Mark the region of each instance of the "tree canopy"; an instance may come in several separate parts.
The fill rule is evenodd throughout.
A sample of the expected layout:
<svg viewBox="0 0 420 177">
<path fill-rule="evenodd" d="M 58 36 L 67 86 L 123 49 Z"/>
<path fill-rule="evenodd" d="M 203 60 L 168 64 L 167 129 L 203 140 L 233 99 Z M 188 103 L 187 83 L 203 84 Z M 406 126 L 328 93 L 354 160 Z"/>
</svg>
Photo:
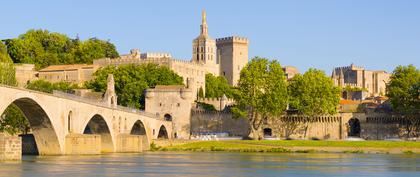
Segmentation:
<svg viewBox="0 0 420 177">
<path fill-rule="evenodd" d="M 13 62 L 9 56 L 7 52 L 7 48 L 1 41 L 0 44 L 0 84 L 2 84 L 14 86 L 16 85 L 15 70 Z"/>
<path fill-rule="evenodd" d="M 234 94 L 234 92 L 233 88 L 229 85 L 227 80 L 225 77 L 221 76 L 215 76 L 209 73 L 205 75 L 205 97 L 208 98 L 219 98 L 223 96 L 224 93 L 228 98 L 233 98 Z"/>
<path fill-rule="evenodd" d="M 113 66 L 108 66 L 100 69 L 94 73 L 95 79 L 86 83 L 86 87 L 92 89 L 96 91 L 105 92 L 107 83 L 107 78 L 108 74 L 113 74 L 115 83 L 115 89 L 118 96 L 118 101 L 121 105 L 138 108 L 144 108 L 144 90 L 151 87 L 155 87 L 157 85 L 183 85 L 183 78 L 175 73 L 167 67 L 163 66 L 159 66 L 155 64 L 144 64 L 142 65 L 125 65 L 117 67 Z"/>
<path fill-rule="evenodd" d="M 14 63 L 26 63 L 35 64 L 36 68 L 39 69 L 50 65 L 59 64 L 89 63 L 92 63 L 94 59 L 109 57 L 111 58 L 118 57 L 118 53 L 116 50 L 114 45 L 108 41 L 100 40 L 96 38 L 92 38 L 85 41 L 82 41 L 77 38 L 76 39 L 72 39 L 63 34 L 47 31 L 49 30 L 30 30 L 16 38 L 5 40 L 8 53 Z"/>
<path fill-rule="evenodd" d="M 340 89 L 334 85 L 332 80 L 323 71 L 311 68 L 306 72 L 302 75 L 298 75 L 293 78 L 289 87 L 290 102 L 290 106 L 297 109 L 299 113 L 311 117 L 316 116 L 327 115 L 331 115 L 336 113 L 337 107 L 339 103 L 340 97 Z"/>
<path fill-rule="evenodd" d="M 290 98 L 290 107 L 297 109 L 299 113 L 305 116 L 305 131 L 304 136 L 305 138 L 308 129 L 310 119 L 311 121 L 315 116 L 328 115 L 332 115 L 337 113 L 337 107 L 339 103 L 340 97 L 340 88 L 335 86 L 331 78 L 326 75 L 323 71 L 311 68 L 302 75 L 297 75 L 292 79 L 288 89 Z"/>
<path fill-rule="evenodd" d="M 27 89 L 44 92 L 47 93 L 53 93 L 53 90 L 56 90 L 66 92 L 73 91 L 71 90 L 76 89 L 79 87 L 75 84 L 72 84 L 65 82 L 50 83 L 50 82 L 43 80 L 37 80 L 29 83 L 26 87 Z"/>
<path fill-rule="evenodd" d="M 0 42 L 0 62 L 3 63 L 13 63 L 13 62 L 9 55 L 8 54 L 6 45 L 3 44 L 3 42 Z"/>
<path fill-rule="evenodd" d="M 419 98 L 420 90 L 420 70 L 416 68 L 416 67 L 412 65 L 406 66 L 400 66 L 396 67 L 391 76 L 390 81 L 387 86 L 387 95 L 390 99 L 392 106 L 393 110 L 401 114 L 418 114 L 420 111 L 420 96 Z"/>
<path fill-rule="evenodd" d="M 236 97 L 237 105 L 236 107 L 232 108 L 233 113 L 238 116 L 248 118 L 250 125 L 250 133 L 249 137 L 256 139 L 262 138 L 262 125 L 264 120 L 270 117 L 274 117 L 283 114 L 286 109 L 288 100 L 287 89 L 287 82 L 281 66 L 277 61 L 268 61 L 268 59 L 256 57 L 241 70 L 239 83 L 238 86 L 238 93 Z"/>
<path fill-rule="evenodd" d="M 25 133 L 29 130 L 29 124 L 25 117 L 17 106 L 12 104 L 8 106 L 2 115 L 0 115 L 0 132 L 6 132 L 10 134 L 15 134 L 20 132 Z M 0 84 L 15 86 L 16 84 L 15 71 L 13 62 L 7 53 L 7 49 L 5 45 L 0 41 Z"/>
<path fill-rule="evenodd" d="M 30 129 L 29 122 L 21 111 L 15 104 L 11 104 L 11 105 L 7 107 L 3 114 L 0 117 L 0 132 L 6 132 L 13 135 L 18 133 L 22 133 L 26 134 Z"/>
</svg>

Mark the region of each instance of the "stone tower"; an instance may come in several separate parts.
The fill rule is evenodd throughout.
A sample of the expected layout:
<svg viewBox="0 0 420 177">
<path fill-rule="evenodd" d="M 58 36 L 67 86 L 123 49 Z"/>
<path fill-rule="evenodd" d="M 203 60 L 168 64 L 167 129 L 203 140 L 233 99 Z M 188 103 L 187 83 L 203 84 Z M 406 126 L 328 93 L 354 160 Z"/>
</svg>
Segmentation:
<svg viewBox="0 0 420 177">
<path fill-rule="evenodd" d="M 219 66 L 217 61 L 216 52 L 216 44 L 215 40 L 211 38 L 208 34 L 208 28 L 206 18 L 206 13 L 203 9 L 202 14 L 202 22 L 200 26 L 200 35 L 196 38 L 193 40 L 192 53 L 192 62 L 195 63 L 204 64 L 207 68 L 208 66 L 207 72 L 217 75 L 219 74 Z"/>
<path fill-rule="evenodd" d="M 112 74 L 108 74 L 107 81 L 107 89 L 105 93 L 103 98 L 103 102 L 105 102 L 109 107 L 113 107 L 116 108 L 117 106 L 117 96 L 115 90 L 115 85 L 114 78 Z"/>
<path fill-rule="evenodd" d="M 340 71 L 339 80 L 339 86 L 344 87 L 345 84 L 344 79 L 345 81 L 344 76 L 343 70 L 341 67 Z"/>
<path fill-rule="evenodd" d="M 248 46 L 249 42 L 247 38 L 241 37 L 227 37 L 216 39 L 216 43 L 218 51 L 217 52 L 218 58 L 220 65 L 220 75 L 224 76 L 228 81 L 230 85 L 236 86 L 239 80 L 240 74 L 241 69 L 248 63 Z"/>
<path fill-rule="evenodd" d="M 169 137 L 173 137 L 183 139 L 189 139 L 190 135 L 190 124 L 192 103 L 194 100 L 191 88 L 186 88 L 182 85 L 176 85 L 168 86 L 158 85 L 154 88 L 146 89 L 145 94 L 145 111 L 151 113 L 159 115 L 159 118 L 168 121 L 172 121 L 173 130 L 173 134 Z"/>
</svg>

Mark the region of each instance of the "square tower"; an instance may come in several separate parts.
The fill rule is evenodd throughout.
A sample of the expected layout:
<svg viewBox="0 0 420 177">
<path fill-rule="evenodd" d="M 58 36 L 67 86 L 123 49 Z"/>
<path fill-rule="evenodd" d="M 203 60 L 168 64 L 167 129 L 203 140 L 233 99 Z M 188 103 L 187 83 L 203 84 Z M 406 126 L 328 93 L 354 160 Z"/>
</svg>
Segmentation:
<svg viewBox="0 0 420 177">
<path fill-rule="evenodd" d="M 223 38 L 216 39 L 217 53 L 218 60 L 220 64 L 220 75 L 225 77 L 230 85 L 235 86 L 237 85 L 240 77 L 240 73 L 242 69 L 248 62 L 248 46 L 249 42 L 247 38 L 241 37 L 227 37 Z"/>
</svg>

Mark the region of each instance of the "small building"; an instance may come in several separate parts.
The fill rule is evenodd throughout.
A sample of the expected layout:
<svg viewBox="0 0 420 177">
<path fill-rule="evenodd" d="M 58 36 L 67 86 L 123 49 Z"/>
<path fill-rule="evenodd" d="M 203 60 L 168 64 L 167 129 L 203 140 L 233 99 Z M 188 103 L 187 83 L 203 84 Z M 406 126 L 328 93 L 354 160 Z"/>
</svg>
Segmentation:
<svg viewBox="0 0 420 177">
<path fill-rule="evenodd" d="M 24 87 L 30 82 L 38 79 L 38 73 L 35 69 L 35 65 L 33 64 L 15 64 L 15 74 L 18 85 L 18 87 Z"/>
<path fill-rule="evenodd" d="M 100 68 L 96 65 L 80 64 L 73 64 L 71 65 L 52 65 L 40 70 L 38 75 L 39 79 L 42 79 L 53 83 L 60 82 L 66 82 L 76 84 L 82 84 L 86 81 L 93 79 L 93 73 Z"/>
<path fill-rule="evenodd" d="M 297 68 L 293 66 L 286 66 L 282 68 L 284 73 L 285 73 L 286 79 L 288 80 L 292 79 L 295 75 L 299 74 L 299 72 Z"/>
</svg>

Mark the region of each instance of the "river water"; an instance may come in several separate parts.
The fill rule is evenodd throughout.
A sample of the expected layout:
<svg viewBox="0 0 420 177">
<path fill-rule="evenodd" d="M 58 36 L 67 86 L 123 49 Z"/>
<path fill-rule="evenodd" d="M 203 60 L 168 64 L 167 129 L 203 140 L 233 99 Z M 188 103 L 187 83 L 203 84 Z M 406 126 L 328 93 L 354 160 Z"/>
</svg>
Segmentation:
<svg viewBox="0 0 420 177">
<path fill-rule="evenodd" d="M 112 154 L 89 156 L 23 156 L 22 162 L 0 162 L 0 176 L 29 176 L 33 177 L 56 176 L 62 177 L 69 176 L 75 177 L 82 176 L 145 176 L 168 177 L 187 176 L 196 177 L 219 176 L 229 177 L 284 176 L 350 176 L 355 177 L 370 176 L 389 177 L 387 176 L 420 177 L 420 155 L 400 155 L 378 154 L 321 154 L 315 153 L 301 154 L 297 153 L 293 154 L 285 153 L 231 153 L 217 152 L 213 153 L 197 152 L 147 152 L 140 154 Z"/>
</svg>

